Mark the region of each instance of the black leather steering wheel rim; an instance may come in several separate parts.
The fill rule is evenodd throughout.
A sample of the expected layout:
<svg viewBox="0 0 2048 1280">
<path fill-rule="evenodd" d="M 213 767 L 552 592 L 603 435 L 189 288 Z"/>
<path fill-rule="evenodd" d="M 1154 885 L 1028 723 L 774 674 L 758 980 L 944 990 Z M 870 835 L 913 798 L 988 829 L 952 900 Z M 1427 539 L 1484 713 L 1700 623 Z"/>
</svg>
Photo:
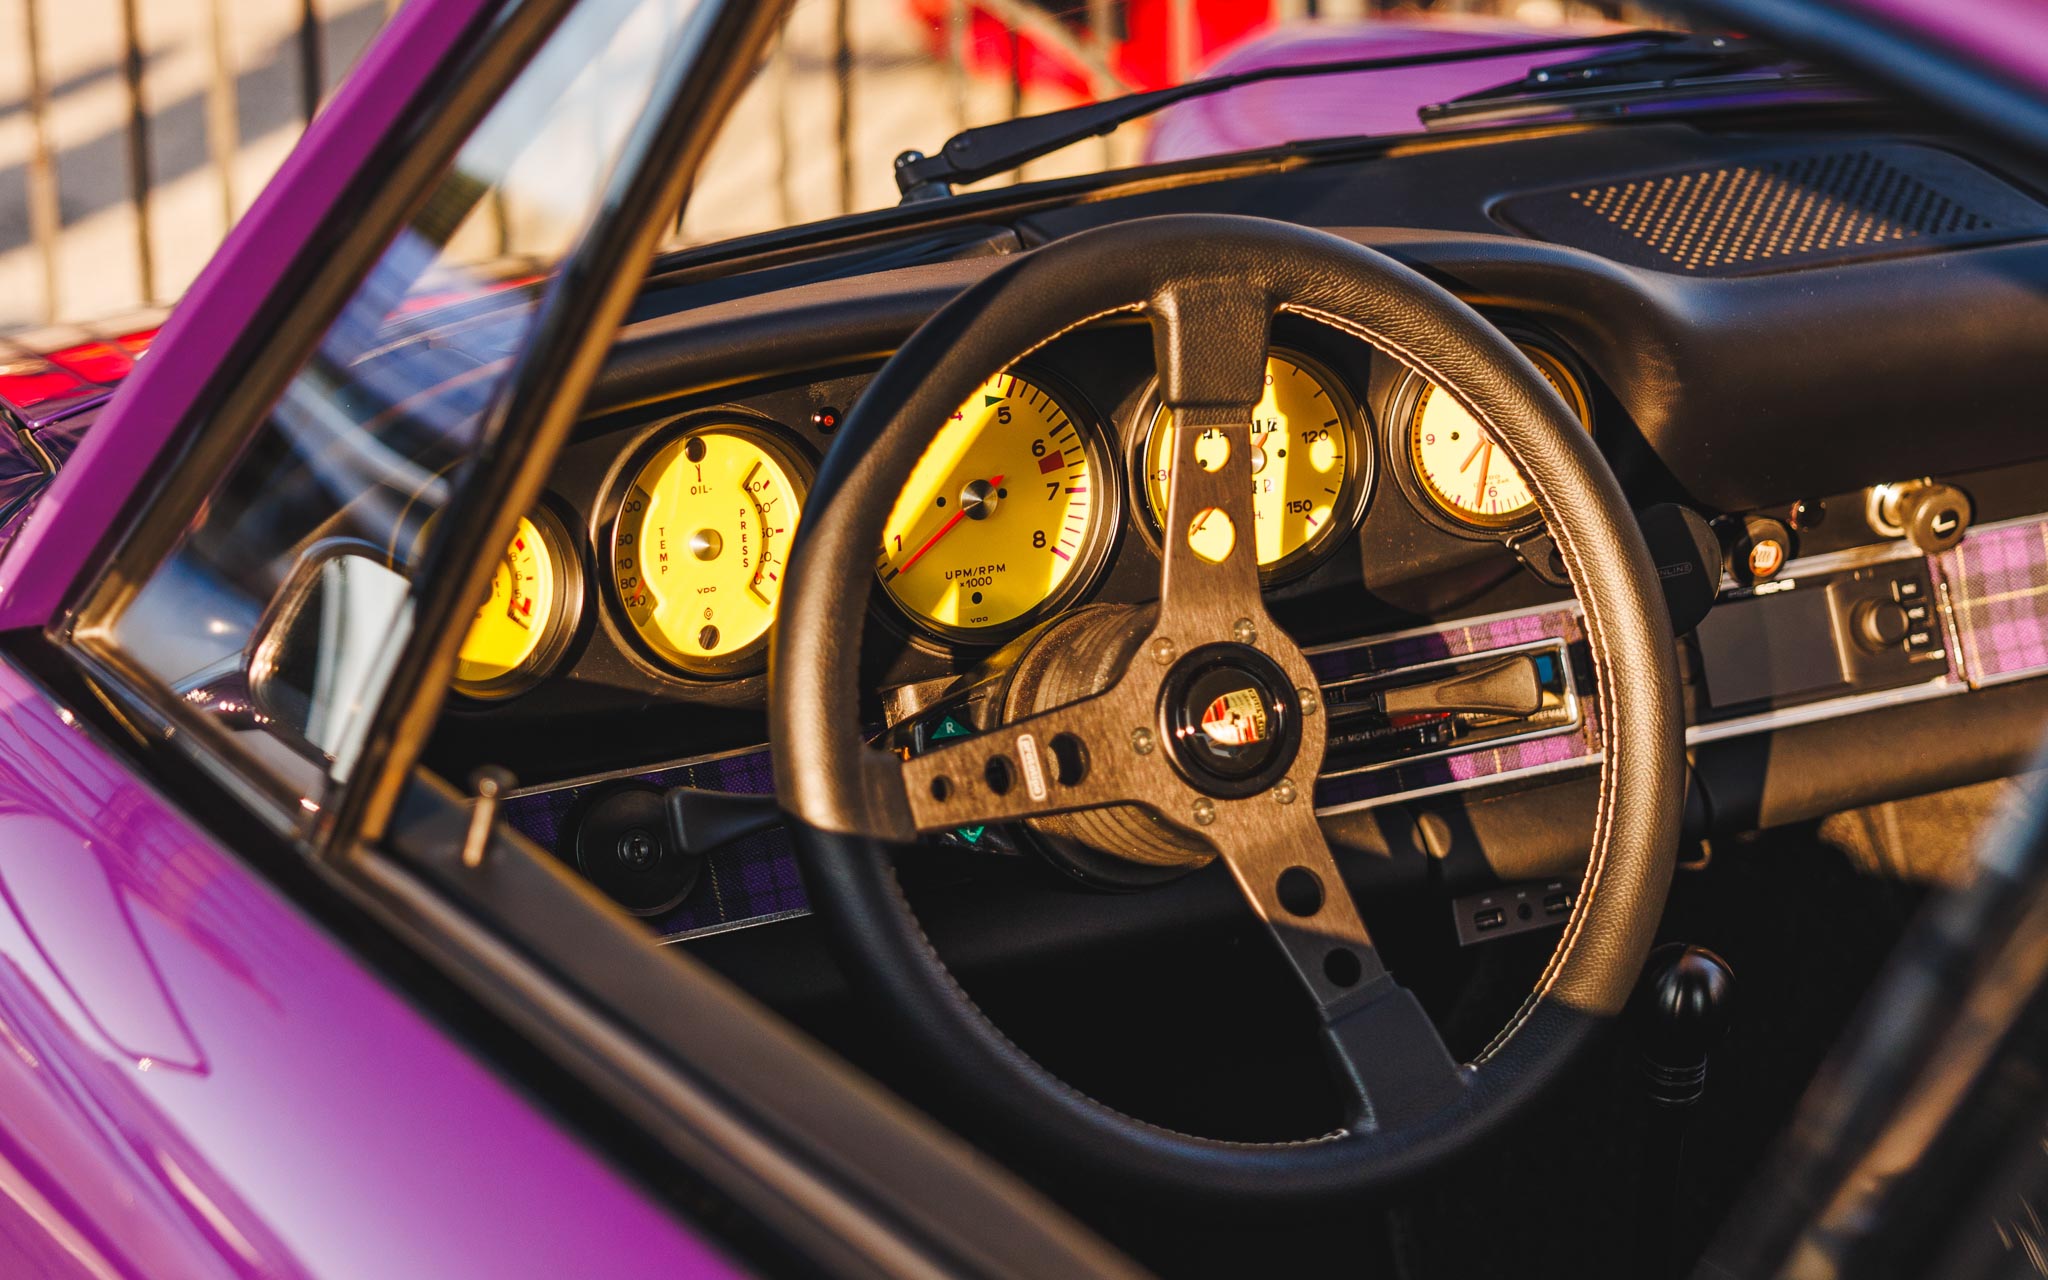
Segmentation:
<svg viewBox="0 0 2048 1280">
<path fill-rule="evenodd" d="M 822 465 L 794 545 L 771 653 L 771 718 L 779 798 L 789 815 L 807 891 L 849 973 L 1009 1150 L 1107 1190 L 1285 1206 L 1379 1190 L 1435 1167 L 1495 1129 L 1556 1079 L 1590 1033 L 1622 1009 L 1649 947 L 1672 872 L 1684 788 L 1682 724 L 1672 638 L 1650 558 L 1613 474 L 1568 409 L 1510 341 L 1447 290 L 1391 258 L 1330 234 L 1257 218 L 1175 214 L 1089 230 L 1018 257 L 945 307 L 899 350 L 863 393 Z M 1160 336 L 1162 382 L 1199 406 L 1209 357 L 1185 333 L 1210 322 L 1199 303 L 1251 293 L 1277 308 L 1347 330 L 1429 378 L 1476 416 L 1527 479 L 1581 601 L 1597 684 L 1593 705 L 1604 756 L 1592 847 L 1577 904 L 1537 989 L 1492 1045 L 1460 1071 L 1460 1091 L 1426 1113 L 1353 1125 L 1320 1139 L 1280 1144 L 1218 1141 L 1174 1132 L 1122 1114 L 1072 1089 L 1016 1047 L 976 1008 L 930 945 L 896 882 L 890 839 L 907 831 L 900 779 L 861 738 L 856 685 L 859 641 L 883 519 L 934 431 L 981 380 L 1069 330 L 1123 311 L 1150 315 Z M 1243 315 L 1216 319 L 1232 343 L 1251 342 Z"/>
</svg>

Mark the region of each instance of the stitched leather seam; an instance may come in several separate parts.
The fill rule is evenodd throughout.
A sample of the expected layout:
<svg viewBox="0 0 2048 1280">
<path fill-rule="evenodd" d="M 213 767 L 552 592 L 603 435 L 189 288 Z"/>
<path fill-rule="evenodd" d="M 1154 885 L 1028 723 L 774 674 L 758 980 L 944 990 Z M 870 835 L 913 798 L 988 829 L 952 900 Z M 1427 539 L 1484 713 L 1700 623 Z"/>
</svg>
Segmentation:
<svg viewBox="0 0 2048 1280">
<path fill-rule="evenodd" d="M 1599 787 L 1592 855 L 1581 884 L 1580 900 L 1538 984 L 1508 1023 L 1472 1060 L 1471 1066 L 1482 1066 L 1502 1049 L 1554 989 L 1579 941 L 1603 877 L 1610 840 L 1614 780 L 1621 772 L 1620 745 L 1614 731 L 1612 667 L 1599 605 L 1574 588 L 1582 603 L 1594 660 L 1601 720 L 1600 730 L 1605 757 Z M 1495 419 L 1470 401 L 1457 384 L 1404 345 L 1370 327 L 1306 306 L 1283 305 L 1280 309 L 1323 321 L 1388 351 L 1449 394 L 1488 429 L 1535 492 L 1542 510 L 1552 505 L 1541 478 L 1527 469 L 1510 440 L 1499 430 Z M 1584 562 L 1567 526 L 1546 519 L 1547 526 L 1557 540 L 1574 581 L 1587 581 Z"/>
<path fill-rule="evenodd" d="M 1580 901 L 1537 986 L 1511 1020 L 1468 1065 L 1481 1067 L 1507 1044 L 1555 988 L 1582 935 L 1602 879 L 1611 840 L 1614 780 L 1622 768 L 1613 712 L 1614 687 L 1605 626 L 1598 604 L 1580 593 L 1599 689 L 1600 732 L 1606 757 L 1602 767 L 1591 859 L 1581 885 Z M 1151 1132 L 1221 1150 L 1255 1150 L 1313 1145 L 1359 1136 L 1345 1128 L 1315 1137 L 1284 1142 L 1242 1142 L 1192 1135 L 1127 1114 L 1092 1097 L 1047 1070 L 1003 1032 L 963 988 L 938 953 L 910 905 L 892 866 L 886 869 L 886 884 L 931 968 L 964 1007 L 987 1028 L 997 1044 L 1060 1093 L 1089 1109 Z M 1553 506 L 1543 481 L 1526 468 L 1522 457 L 1498 427 L 1495 418 L 1471 402 L 1457 383 L 1411 349 L 1373 327 L 1309 306 L 1282 303 L 1276 309 L 1324 322 L 1386 351 L 1429 379 L 1486 426 L 1530 484 L 1543 510 Z M 1102 309 L 1052 332 L 1017 355 L 1012 362 L 1026 358 L 1068 334 L 1112 315 L 1146 311 L 1147 303 L 1135 302 Z M 1549 522 L 1574 582 L 1587 580 L 1585 562 L 1568 528 Z"/>
<path fill-rule="evenodd" d="M 1314 1145 L 1352 1137 L 1351 1131 L 1343 1128 L 1310 1138 L 1271 1142 L 1251 1142 L 1217 1139 L 1188 1133 L 1130 1115 L 1087 1094 L 1045 1068 L 1004 1033 L 963 988 L 929 939 L 891 866 L 886 879 L 891 892 L 912 928 L 927 960 L 962 1005 L 973 1013 L 1004 1048 L 1062 1093 L 1086 1107 L 1149 1131 L 1216 1149 L 1256 1150 Z M 1011 363 L 1022 360 L 1062 337 L 1111 315 L 1148 310 L 1143 301 L 1102 309 L 1050 334 L 1017 355 Z"/>
</svg>

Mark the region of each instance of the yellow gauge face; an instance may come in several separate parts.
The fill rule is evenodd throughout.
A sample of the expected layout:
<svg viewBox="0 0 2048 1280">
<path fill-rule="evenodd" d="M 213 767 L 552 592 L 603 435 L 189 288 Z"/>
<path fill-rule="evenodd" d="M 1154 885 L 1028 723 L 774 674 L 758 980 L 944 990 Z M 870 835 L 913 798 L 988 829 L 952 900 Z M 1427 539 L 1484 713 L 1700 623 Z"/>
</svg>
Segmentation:
<svg viewBox="0 0 2048 1280">
<path fill-rule="evenodd" d="M 544 650 L 561 622 L 566 605 L 568 567 L 555 542 L 543 534 L 534 517 L 522 517 L 491 578 L 489 595 L 476 612 L 459 650 L 455 678 L 457 688 L 467 693 L 486 696 L 517 676 L 536 674 L 535 668 L 547 657 Z"/>
<path fill-rule="evenodd" d="M 1313 558 L 1339 530 L 1352 506 L 1347 499 L 1357 418 L 1342 390 L 1306 363 L 1278 353 L 1268 356 L 1265 393 L 1254 413 L 1251 458 L 1257 564 L 1270 575 Z M 1171 451 L 1170 413 L 1162 406 L 1155 414 L 1147 438 L 1145 457 L 1146 494 L 1155 529 L 1165 524 Z M 1191 546 L 1213 562 L 1227 557 L 1236 532 L 1217 524 L 1215 533 L 1191 530 Z M 1221 466 L 1228 452 L 1220 432 L 1206 430 L 1195 448 L 1205 468 Z"/>
<path fill-rule="evenodd" d="M 1408 452 L 1418 486 L 1433 505 L 1455 521 L 1479 528 L 1505 528 L 1521 524 L 1535 515 L 1535 503 L 1524 479 L 1490 435 L 1458 403 L 1431 384 L 1424 384 L 1415 402 L 1408 430 Z M 1539 348 L 1523 345 L 1522 350 L 1585 425 L 1590 426 L 1590 411 L 1584 392 L 1556 358 Z"/>
<path fill-rule="evenodd" d="M 1051 392 L 1021 377 L 1005 372 L 987 381 L 952 417 L 919 462 L 888 518 L 877 572 L 885 590 L 909 615 L 943 634 L 980 632 L 1018 622 L 1052 600 L 1088 563 L 1097 544 L 1098 513 L 1105 509 L 1081 426 Z"/>
<path fill-rule="evenodd" d="M 623 496 L 612 539 L 612 572 L 617 598 L 634 633 L 662 660 L 690 674 L 724 675 L 748 665 L 761 654 L 778 607 L 787 552 L 799 518 L 808 479 L 795 458 L 762 430 L 739 424 L 712 424 L 693 428 L 667 442 L 642 464 Z"/>
</svg>

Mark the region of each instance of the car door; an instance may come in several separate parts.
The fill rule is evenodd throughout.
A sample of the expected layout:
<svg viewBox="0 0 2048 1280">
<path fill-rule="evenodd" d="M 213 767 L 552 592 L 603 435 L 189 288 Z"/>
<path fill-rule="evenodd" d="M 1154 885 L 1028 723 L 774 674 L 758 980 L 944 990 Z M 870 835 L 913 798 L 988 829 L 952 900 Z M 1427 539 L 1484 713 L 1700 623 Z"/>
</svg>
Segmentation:
<svg viewBox="0 0 2048 1280">
<path fill-rule="evenodd" d="M 464 618 L 570 420 L 707 143 L 778 15 L 778 7 L 686 0 L 414 0 L 225 247 L 0 557 L 0 898 L 0 1057 L 0 1179 L 0 1234 L 29 1274 L 714 1275 L 740 1261 L 816 1274 L 1121 1275 L 1124 1266 L 1019 1185 L 681 958 L 666 956 L 409 763 L 443 691 Z M 582 964 L 608 965 L 676 1054 L 658 1062 L 608 1008 L 479 929 L 428 881 L 474 852 L 506 911 L 527 911 Z M 516 227 L 528 265 L 506 263 Z"/>
<path fill-rule="evenodd" d="M 635 5 L 537 0 L 416 0 L 405 7 L 184 301 L 151 354 L 27 515 L 0 574 L 0 1130 L 0 1273 L 24 1276 L 285 1276 L 730 1274 L 723 1251 L 533 1103 L 533 1096 L 447 1034 L 448 1003 L 301 865 L 312 818 L 327 807 L 332 780 L 222 686 L 205 636 L 239 653 L 263 612 L 219 585 L 202 601 L 187 544 L 227 497 L 219 482 L 305 394 L 367 316 L 414 305 L 435 194 L 483 169 L 509 142 L 523 93 L 528 117 L 580 60 L 619 46 Z M 93 661 L 77 623 L 82 585 L 144 607 L 104 633 L 106 660 Z M 511 326 L 534 297 L 480 270 L 459 280 Z M 686 59 L 698 51 L 689 24 L 716 26 L 720 5 L 681 5 L 666 50 Z M 644 102 L 660 59 L 639 59 Z M 165 678 L 189 660 L 194 682 Z M 328 685 L 362 676 L 344 663 Z"/>
</svg>

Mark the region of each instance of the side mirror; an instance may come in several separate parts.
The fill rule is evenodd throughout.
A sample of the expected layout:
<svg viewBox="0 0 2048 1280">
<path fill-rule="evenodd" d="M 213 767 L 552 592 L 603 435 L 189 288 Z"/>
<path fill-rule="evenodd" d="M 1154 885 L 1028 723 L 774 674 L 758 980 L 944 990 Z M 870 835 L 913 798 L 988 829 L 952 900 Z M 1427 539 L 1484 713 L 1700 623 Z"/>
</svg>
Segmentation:
<svg viewBox="0 0 2048 1280">
<path fill-rule="evenodd" d="M 382 550 L 356 539 L 330 539 L 308 546 L 256 630 L 244 668 L 249 706 L 261 724 L 301 743 L 332 764 L 335 775 L 346 775 L 411 624 L 410 581 L 390 565 Z"/>
</svg>

